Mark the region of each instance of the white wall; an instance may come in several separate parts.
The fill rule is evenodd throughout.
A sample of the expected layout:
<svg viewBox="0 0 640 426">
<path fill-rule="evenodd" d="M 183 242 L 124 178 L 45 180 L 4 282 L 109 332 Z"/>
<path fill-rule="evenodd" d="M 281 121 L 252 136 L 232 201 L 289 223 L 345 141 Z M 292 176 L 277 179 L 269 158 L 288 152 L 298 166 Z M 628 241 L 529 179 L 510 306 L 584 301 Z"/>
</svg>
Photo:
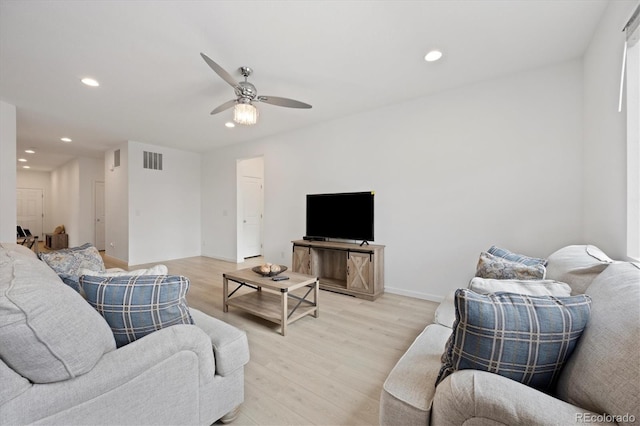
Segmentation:
<svg viewBox="0 0 640 426">
<path fill-rule="evenodd" d="M 56 225 L 53 224 L 51 215 L 52 207 L 51 172 L 27 171 L 17 171 L 17 188 L 38 189 L 42 189 L 44 201 L 43 204 L 43 212 L 44 216 L 43 221 L 43 233 L 48 233 L 52 232 Z"/>
<path fill-rule="evenodd" d="M 265 257 L 267 261 L 290 264 L 291 240 L 301 238 L 305 232 L 305 193 L 376 191 L 375 222 L 376 243 L 385 245 L 385 278 L 387 291 L 424 298 L 438 299 L 452 289 L 465 286 L 474 273 L 479 252 L 495 244 L 534 256 L 544 256 L 582 235 L 582 65 L 577 60 L 549 67 L 457 89 L 251 143 L 220 148 L 205 155 L 203 161 L 203 221 L 204 255 L 226 259 L 235 258 L 236 159 L 264 155 L 265 169 Z"/>
<path fill-rule="evenodd" d="M 625 36 L 622 29 L 639 3 L 635 2 L 610 2 L 595 34 L 584 56 L 584 204 L 585 225 L 583 241 L 596 245 L 613 258 L 623 258 L 626 254 L 626 111 L 618 112 L 619 88 L 623 48 Z"/>
<path fill-rule="evenodd" d="M 17 211 L 16 180 L 16 107 L 0 100 L 0 215 L 0 242 L 16 242 Z"/>
<path fill-rule="evenodd" d="M 129 202 L 129 252 L 128 263 L 132 265 L 201 255 L 201 236 L 201 183 L 200 176 L 201 158 L 200 154 L 129 141 L 128 146 Z M 151 170 L 143 168 L 143 151 L 163 153 L 163 171 Z"/>
</svg>

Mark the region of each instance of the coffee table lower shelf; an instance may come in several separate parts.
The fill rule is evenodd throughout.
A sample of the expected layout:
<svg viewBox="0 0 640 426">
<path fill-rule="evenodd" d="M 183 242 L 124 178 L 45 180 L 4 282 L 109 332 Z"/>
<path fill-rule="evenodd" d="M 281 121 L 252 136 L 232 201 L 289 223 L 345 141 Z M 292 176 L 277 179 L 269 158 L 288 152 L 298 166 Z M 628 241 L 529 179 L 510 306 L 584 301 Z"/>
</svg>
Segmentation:
<svg viewBox="0 0 640 426">
<path fill-rule="evenodd" d="M 274 323 L 281 324 L 283 311 L 281 305 L 281 296 L 265 291 L 258 291 L 256 292 L 234 297 L 227 300 L 227 305 L 241 309 Z M 289 305 L 287 309 L 287 323 L 290 324 L 300 318 L 313 313 L 317 308 L 307 301 L 303 301 L 301 305 L 295 310 L 295 315 L 291 315 L 294 313 L 294 306 Z M 303 305 L 308 305 L 308 307 L 303 307 Z"/>
</svg>

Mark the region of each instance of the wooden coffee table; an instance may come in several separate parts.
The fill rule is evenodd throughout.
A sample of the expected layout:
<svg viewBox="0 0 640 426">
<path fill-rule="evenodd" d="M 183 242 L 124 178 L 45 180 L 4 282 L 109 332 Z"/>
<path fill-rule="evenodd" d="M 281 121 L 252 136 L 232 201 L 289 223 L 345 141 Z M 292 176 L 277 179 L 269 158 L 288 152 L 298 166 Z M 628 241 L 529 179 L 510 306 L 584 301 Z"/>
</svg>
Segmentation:
<svg viewBox="0 0 640 426">
<path fill-rule="evenodd" d="M 319 316 L 319 282 L 317 277 L 286 271 L 280 274 L 289 277 L 289 280 L 273 281 L 271 277 L 264 277 L 248 268 L 223 274 L 223 311 L 227 312 L 230 305 L 270 321 L 281 325 L 281 335 L 286 336 L 287 325 L 307 315 Z M 241 287 L 248 287 L 256 291 L 232 297 Z M 308 288 L 304 296 L 298 296 L 290 292 L 304 287 Z M 235 282 L 239 285 L 229 294 L 229 281 Z M 306 298 L 313 294 L 312 301 Z"/>
</svg>

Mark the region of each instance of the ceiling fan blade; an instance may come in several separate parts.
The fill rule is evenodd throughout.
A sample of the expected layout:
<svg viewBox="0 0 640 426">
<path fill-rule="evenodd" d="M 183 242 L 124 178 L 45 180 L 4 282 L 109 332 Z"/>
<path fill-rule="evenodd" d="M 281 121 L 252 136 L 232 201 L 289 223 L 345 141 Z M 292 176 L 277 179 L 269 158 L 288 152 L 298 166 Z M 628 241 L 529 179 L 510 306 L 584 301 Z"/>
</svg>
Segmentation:
<svg viewBox="0 0 640 426">
<path fill-rule="evenodd" d="M 202 57 L 209 66 L 224 80 L 234 88 L 238 87 L 238 83 L 229 73 L 216 63 L 203 53 L 200 53 Z"/>
<path fill-rule="evenodd" d="M 313 107 L 308 104 L 298 101 L 286 98 L 281 97 L 269 96 L 258 96 L 257 99 L 258 101 L 278 106 L 293 108 L 303 108 L 308 109 Z"/>
<path fill-rule="evenodd" d="M 216 114 L 230 108 L 235 105 L 236 101 L 236 99 L 234 99 L 224 103 L 216 108 L 210 113 L 211 115 Z"/>
</svg>

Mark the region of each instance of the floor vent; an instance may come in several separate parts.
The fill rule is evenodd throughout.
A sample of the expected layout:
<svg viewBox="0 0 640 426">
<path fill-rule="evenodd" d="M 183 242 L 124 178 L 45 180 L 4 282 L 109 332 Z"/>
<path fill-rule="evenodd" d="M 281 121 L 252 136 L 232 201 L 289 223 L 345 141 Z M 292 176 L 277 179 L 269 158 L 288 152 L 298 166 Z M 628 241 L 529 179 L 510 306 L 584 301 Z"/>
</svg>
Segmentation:
<svg viewBox="0 0 640 426">
<path fill-rule="evenodd" d="M 147 169 L 158 170 L 163 170 L 163 153 L 158 153 L 143 151 L 143 168 Z"/>
</svg>

